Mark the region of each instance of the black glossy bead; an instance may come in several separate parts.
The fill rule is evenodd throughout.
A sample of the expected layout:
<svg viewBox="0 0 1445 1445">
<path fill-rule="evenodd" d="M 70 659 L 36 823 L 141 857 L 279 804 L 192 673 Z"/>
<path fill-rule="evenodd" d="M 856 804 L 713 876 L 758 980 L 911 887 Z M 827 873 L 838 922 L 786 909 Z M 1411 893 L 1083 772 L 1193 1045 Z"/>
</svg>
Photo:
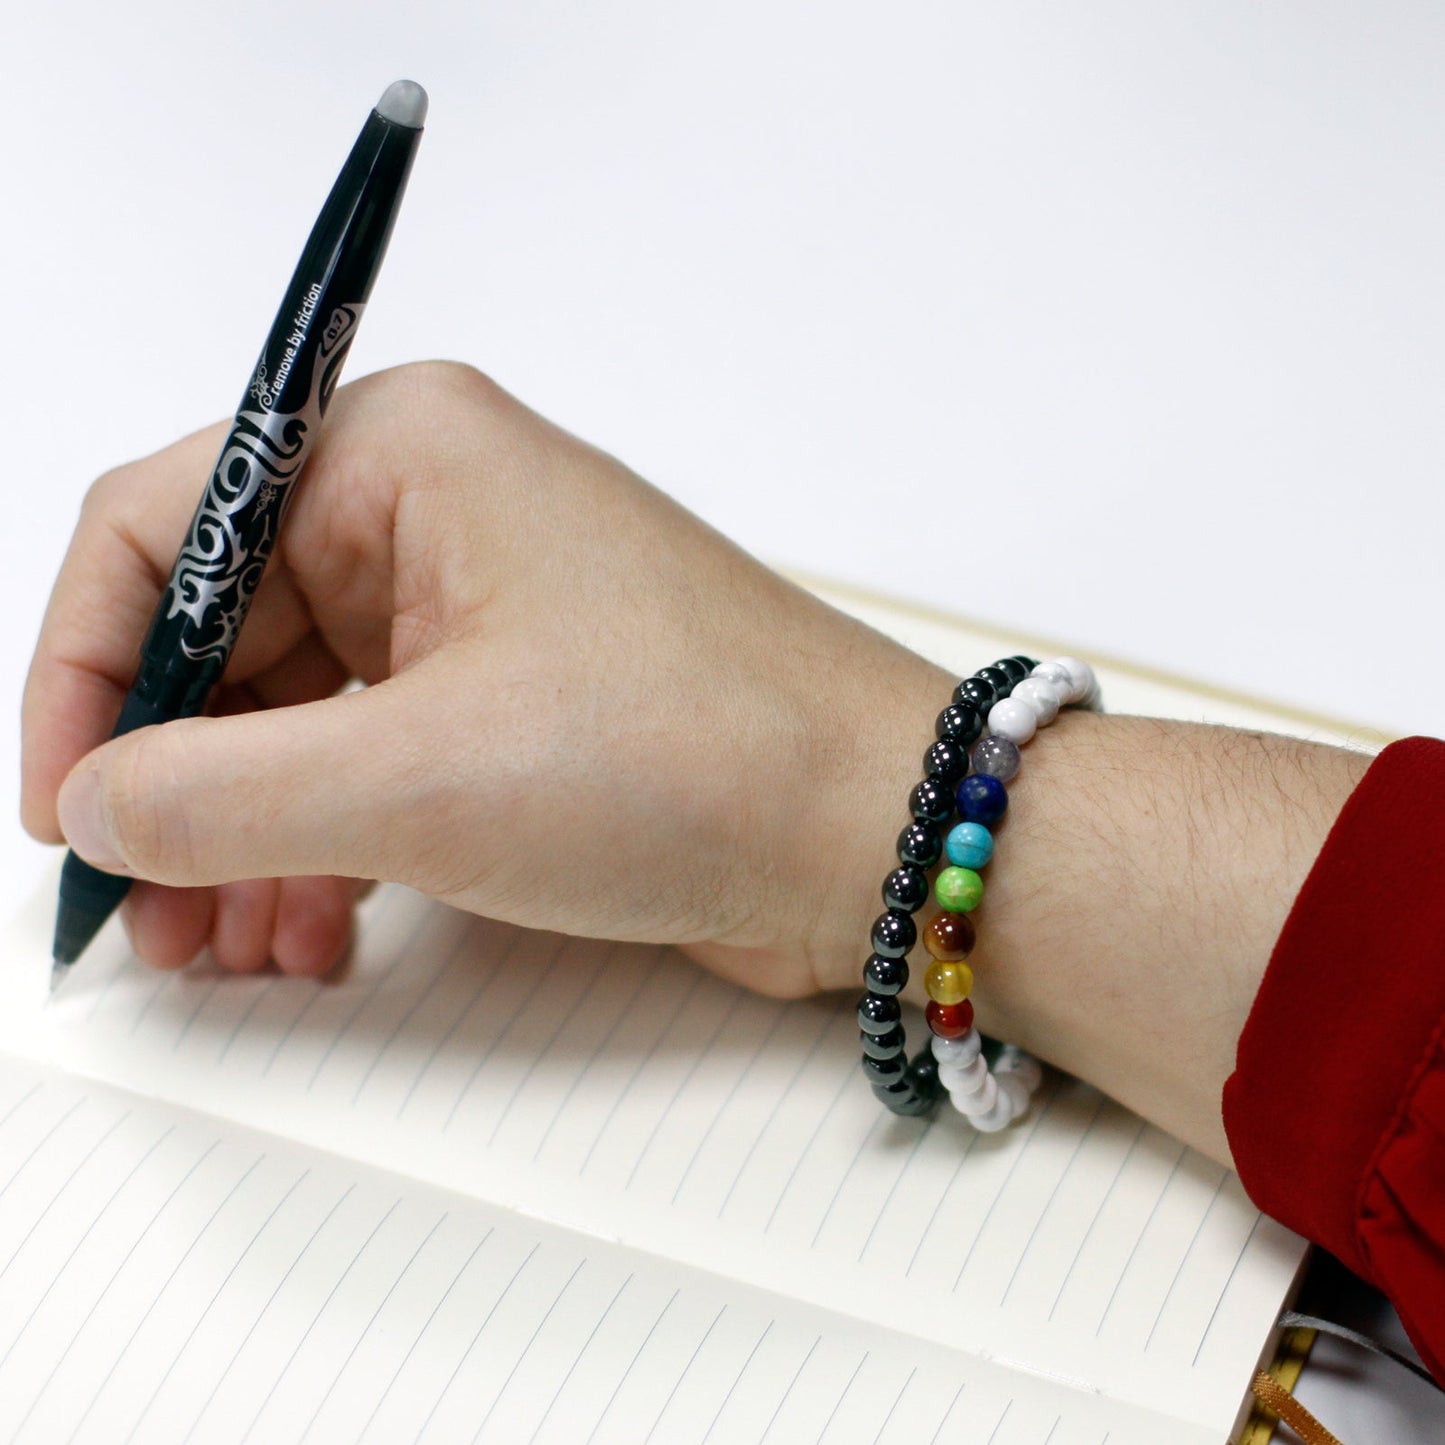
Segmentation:
<svg viewBox="0 0 1445 1445">
<path fill-rule="evenodd" d="M 902 1029 L 896 1027 L 885 1034 L 879 1035 L 860 1033 L 860 1039 L 864 1055 L 876 1059 L 892 1058 L 903 1052 L 905 1045 L 905 1035 Z"/>
<path fill-rule="evenodd" d="M 884 957 L 901 958 L 911 949 L 917 938 L 917 930 L 911 915 L 890 908 L 876 919 L 871 930 L 871 944 L 874 952 Z"/>
<path fill-rule="evenodd" d="M 997 698 L 1002 699 L 1011 693 L 1014 681 L 1010 674 L 997 665 L 981 669 L 976 676 L 993 686 Z"/>
<path fill-rule="evenodd" d="M 927 877 L 922 869 L 911 865 L 905 865 L 892 871 L 884 880 L 882 892 L 886 907 L 910 913 L 916 912 L 929 898 L 929 886 Z"/>
<path fill-rule="evenodd" d="M 942 853 L 942 840 L 938 830 L 931 822 L 916 820 L 903 829 L 897 841 L 897 854 L 901 862 L 918 866 L 926 869 L 932 867 L 939 859 Z"/>
<path fill-rule="evenodd" d="M 926 774 L 939 777 L 948 783 L 956 783 L 966 774 L 969 764 L 969 755 L 967 747 L 941 738 L 929 746 L 923 757 L 923 767 Z"/>
<path fill-rule="evenodd" d="M 906 1057 L 900 1053 L 885 1059 L 878 1059 L 864 1055 L 861 1059 L 863 1070 L 874 1084 L 890 1084 L 905 1079 Z"/>
<path fill-rule="evenodd" d="M 860 1001 L 857 1010 L 857 1018 L 860 1029 L 871 1034 L 883 1034 L 892 1030 L 901 1018 L 901 1008 L 896 998 L 879 996 L 869 993 Z"/>
<path fill-rule="evenodd" d="M 938 716 L 935 726 L 936 738 L 950 741 L 962 747 L 969 747 L 982 733 L 982 721 L 976 709 L 966 703 L 954 703 L 944 708 Z"/>
<path fill-rule="evenodd" d="M 1030 675 L 1039 664 L 1038 660 L 1032 658 L 1026 655 L 1021 654 L 1015 656 L 1014 660 L 1024 665 Z"/>
<path fill-rule="evenodd" d="M 932 1113 L 936 1102 L 934 1098 L 923 1096 L 911 1089 L 907 1104 L 895 1108 L 894 1112 L 907 1117 L 925 1117 Z"/>
<path fill-rule="evenodd" d="M 951 787 L 934 777 L 926 777 L 912 790 L 909 800 L 910 810 L 915 818 L 934 823 L 944 822 L 952 815 L 954 804 Z"/>
<path fill-rule="evenodd" d="M 1007 674 L 1014 683 L 1021 681 L 1029 675 L 1031 668 L 1027 666 L 1021 657 L 1008 657 L 998 661 L 994 666 Z"/>
<path fill-rule="evenodd" d="M 980 717 L 985 717 L 989 709 L 999 698 L 993 685 L 979 676 L 975 675 L 960 682 L 955 689 L 953 697 L 954 704 L 967 704 L 973 707 Z"/>
<path fill-rule="evenodd" d="M 908 1082 L 905 1076 L 885 1084 L 876 1081 L 869 1077 L 874 1096 L 889 1109 L 896 1114 L 907 1115 L 913 1112 L 917 1099 L 917 1093 Z"/>
<path fill-rule="evenodd" d="M 909 966 L 903 958 L 893 959 L 872 955 L 865 964 L 863 974 L 865 985 L 872 993 L 891 1000 L 896 995 L 906 986 L 909 976 Z"/>
<path fill-rule="evenodd" d="M 942 1086 L 938 1074 L 938 1064 L 930 1046 L 926 1047 L 918 1052 L 908 1066 L 907 1077 L 917 1093 L 929 1103 L 937 1099 L 942 1092 Z"/>
</svg>

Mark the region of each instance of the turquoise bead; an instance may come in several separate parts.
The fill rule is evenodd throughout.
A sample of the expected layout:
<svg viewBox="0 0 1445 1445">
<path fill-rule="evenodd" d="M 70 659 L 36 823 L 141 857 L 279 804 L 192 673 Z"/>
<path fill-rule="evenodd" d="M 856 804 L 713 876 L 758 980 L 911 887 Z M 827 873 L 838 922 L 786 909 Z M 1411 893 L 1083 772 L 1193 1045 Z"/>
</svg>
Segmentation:
<svg viewBox="0 0 1445 1445">
<path fill-rule="evenodd" d="M 977 823 L 966 822 L 956 825 L 947 836 L 945 846 L 948 859 L 955 866 L 977 870 L 983 867 L 990 861 L 993 849 L 992 835 L 986 827 Z"/>
</svg>

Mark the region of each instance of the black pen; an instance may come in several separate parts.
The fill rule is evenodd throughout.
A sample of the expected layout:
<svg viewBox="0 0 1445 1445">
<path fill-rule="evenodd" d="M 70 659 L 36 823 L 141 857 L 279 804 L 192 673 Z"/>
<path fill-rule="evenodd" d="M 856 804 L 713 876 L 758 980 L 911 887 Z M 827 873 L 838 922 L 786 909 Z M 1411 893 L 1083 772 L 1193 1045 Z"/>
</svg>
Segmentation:
<svg viewBox="0 0 1445 1445">
<path fill-rule="evenodd" d="M 141 648 L 139 668 L 111 736 L 201 712 L 225 668 L 321 423 L 384 255 L 424 124 L 428 96 L 415 82 L 399 81 L 389 86 L 368 118 L 319 214 L 250 379 Z M 131 880 L 98 870 L 69 851 L 63 864 L 51 979 L 52 991 L 123 898 Z"/>
</svg>

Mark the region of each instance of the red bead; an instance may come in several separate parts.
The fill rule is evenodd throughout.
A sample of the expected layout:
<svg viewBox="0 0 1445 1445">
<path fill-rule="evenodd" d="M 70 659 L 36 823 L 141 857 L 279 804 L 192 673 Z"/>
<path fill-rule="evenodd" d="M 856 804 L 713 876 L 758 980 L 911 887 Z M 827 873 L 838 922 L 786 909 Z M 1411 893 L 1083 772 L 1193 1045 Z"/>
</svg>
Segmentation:
<svg viewBox="0 0 1445 1445">
<path fill-rule="evenodd" d="M 962 1037 L 974 1024 L 974 1010 L 971 1001 L 966 1000 L 960 1004 L 944 1005 L 931 1000 L 926 1007 L 926 1018 L 930 1031 L 941 1038 L 950 1039 Z"/>
</svg>

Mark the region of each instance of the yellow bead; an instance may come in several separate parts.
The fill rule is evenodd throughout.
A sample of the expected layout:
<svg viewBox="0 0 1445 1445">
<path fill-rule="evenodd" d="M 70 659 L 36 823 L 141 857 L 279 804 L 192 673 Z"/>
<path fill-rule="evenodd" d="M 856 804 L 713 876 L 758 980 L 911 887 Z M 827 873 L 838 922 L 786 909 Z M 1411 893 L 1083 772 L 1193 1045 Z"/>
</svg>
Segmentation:
<svg viewBox="0 0 1445 1445">
<path fill-rule="evenodd" d="M 929 966 L 925 978 L 925 987 L 930 999 L 944 1005 L 955 1005 L 961 1003 L 969 997 L 973 986 L 973 973 L 968 964 L 960 961 L 935 961 Z"/>
</svg>

